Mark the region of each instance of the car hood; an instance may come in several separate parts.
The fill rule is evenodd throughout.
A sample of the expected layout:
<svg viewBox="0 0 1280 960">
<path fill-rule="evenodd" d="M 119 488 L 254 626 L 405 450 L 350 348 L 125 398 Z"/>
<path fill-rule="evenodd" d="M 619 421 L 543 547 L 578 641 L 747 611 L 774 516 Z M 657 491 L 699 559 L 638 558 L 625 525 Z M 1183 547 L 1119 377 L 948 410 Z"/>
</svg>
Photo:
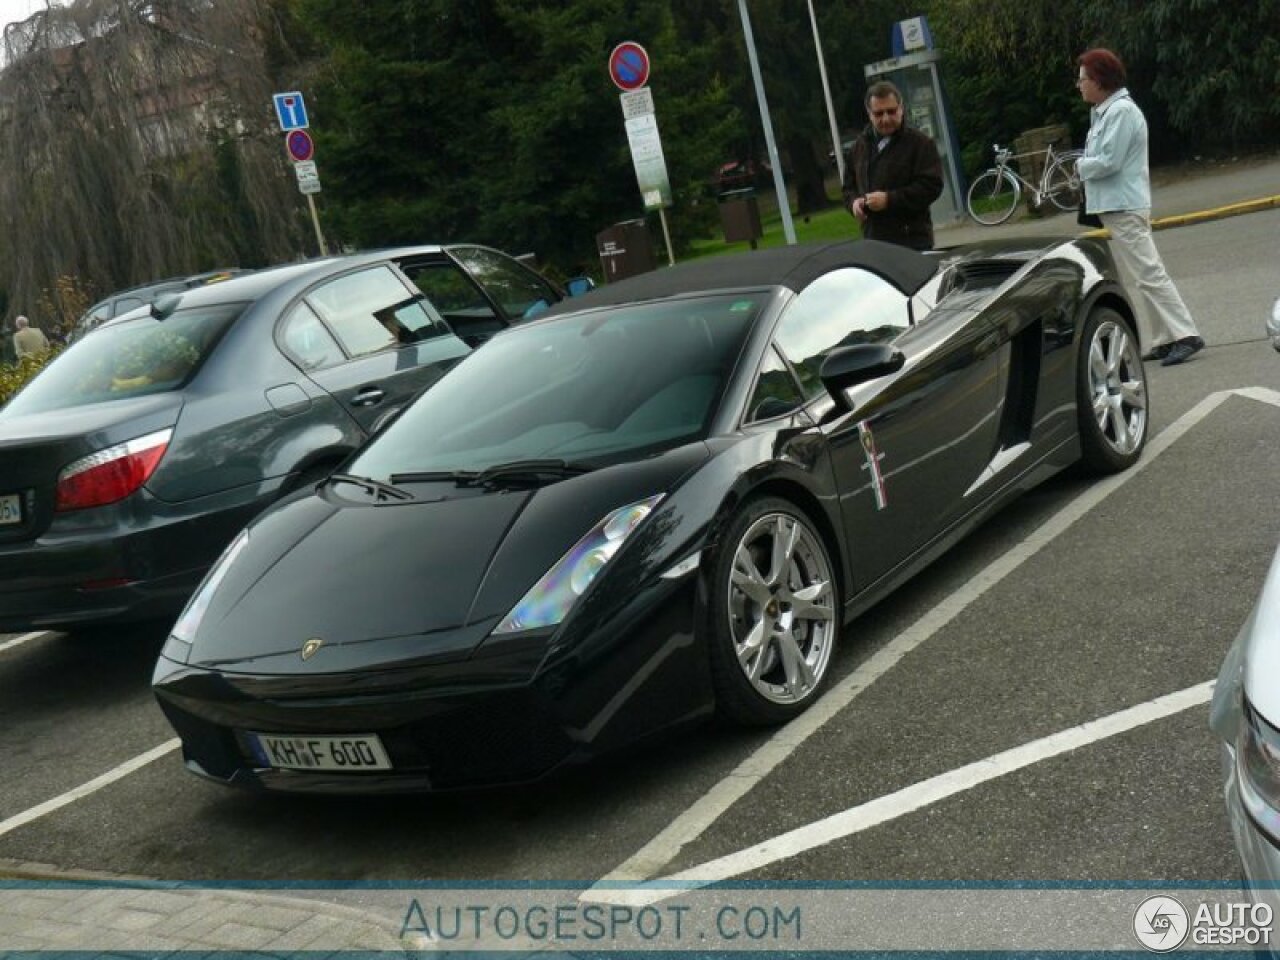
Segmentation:
<svg viewBox="0 0 1280 960">
<path fill-rule="evenodd" d="M 268 511 L 250 527 L 248 542 L 227 570 L 201 622 L 186 662 L 191 665 L 258 674 L 330 672 L 357 669 L 384 669 L 468 658 L 527 591 L 604 516 L 617 508 L 669 490 L 710 454 L 698 443 L 651 460 L 614 466 L 531 490 L 456 487 L 451 483 L 408 484 L 418 500 L 374 502 L 350 485 L 326 486 L 313 495 L 287 501 Z M 303 661 L 301 648 L 313 638 L 321 641 L 319 653 Z"/>
<path fill-rule="evenodd" d="M 1243 683 L 1249 702 L 1274 726 L 1280 727 L 1280 551 L 1272 564 L 1245 637 Z"/>
</svg>

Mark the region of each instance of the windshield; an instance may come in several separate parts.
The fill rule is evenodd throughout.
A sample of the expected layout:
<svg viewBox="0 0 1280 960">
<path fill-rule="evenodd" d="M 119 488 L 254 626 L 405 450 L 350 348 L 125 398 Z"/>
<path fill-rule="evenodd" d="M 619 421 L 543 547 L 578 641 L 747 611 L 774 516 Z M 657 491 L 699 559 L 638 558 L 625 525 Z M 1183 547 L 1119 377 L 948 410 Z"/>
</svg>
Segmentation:
<svg viewBox="0 0 1280 960">
<path fill-rule="evenodd" d="M 704 438 L 750 327 L 768 294 L 700 296 L 658 303 L 615 306 L 504 332 L 462 362 L 374 439 L 350 466 L 350 473 L 382 479 L 415 472 L 480 470 L 512 461 L 551 459 L 600 464 L 667 449 Z"/>
<path fill-rule="evenodd" d="M 177 312 L 163 321 L 149 316 L 105 326 L 77 342 L 57 357 L 4 408 L 2 415 L 25 415 L 180 389 L 190 380 L 229 326 L 244 309 L 245 304 L 226 304 Z"/>
</svg>

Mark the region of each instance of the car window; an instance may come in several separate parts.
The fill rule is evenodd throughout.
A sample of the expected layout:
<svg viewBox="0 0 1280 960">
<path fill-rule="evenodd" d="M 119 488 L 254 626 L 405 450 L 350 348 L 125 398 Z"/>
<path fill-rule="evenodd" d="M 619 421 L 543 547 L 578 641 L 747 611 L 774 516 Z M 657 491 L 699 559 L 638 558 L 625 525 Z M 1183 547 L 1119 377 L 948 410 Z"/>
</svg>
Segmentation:
<svg viewBox="0 0 1280 960">
<path fill-rule="evenodd" d="M 860 268 L 847 268 L 834 271 L 814 281 L 786 308 L 775 334 L 776 344 L 795 367 L 807 400 L 824 392 L 819 372 L 823 359 L 836 348 L 892 340 L 909 326 L 908 300 L 900 291 L 878 276 Z"/>
<path fill-rule="evenodd" d="M 175 312 L 163 322 L 146 315 L 101 327 L 92 337 L 79 340 L 57 357 L 2 410 L 0 416 L 19 415 L 65 409 L 89 404 L 180 389 L 190 381 L 226 331 L 243 310 L 245 304 L 225 304 Z"/>
<path fill-rule="evenodd" d="M 507 323 L 496 312 L 472 280 L 452 261 L 419 261 L 400 265 L 402 269 L 414 285 L 419 289 L 457 335 L 474 346 L 507 327 Z"/>
<path fill-rule="evenodd" d="M 379 314 L 390 308 L 411 303 L 414 296 L 389 266 L 376 266 L 324 283 L 307 294 L 306 301 L 324 321 L 349 355 L 355 357 L 371 354 L 398 345 L 396 337 L 380 319 Z"/>
<path fill-rule="evenodd" d="M 115 300 L 112 315 L 119 316 L 131 310 L 143 305 L 146 301 L 137 297 L 123 297 Z"/>
<path fill-rule="evenodd" d="M 386 428 L 351 466 L 352 472 L 382 478 L 401 472 L 449 469 L 478 469 L 505 461 L 547 457 L 608 462 L 670 448 L 705 437 L 764 298 L 750 295 L 718 295 L 606 308 L 512 329 L 467 357 Z"/>
<path fill-rule="evenodd" d="M 280 342 L 285 353 L 303 370 L 310 371 L 329 367 L 343 362 L 345 357 L 339 345 L 317 315 L 306 303 L 302 302 L 294 307 L 281 327 Z"/>
<path fill-rule="evenodd" d="M 399 344 L 412 344 L 452 335 L 450 330 L 429 304 L 419 299 L 392 305 L 376 313 L 378 320 L 395 338 Z"/>
<path fill-rule="evenodd" d="M 526 319 L 537 315 L 559 299 L 552 287 L 536 274 L 511 259 L 491 250 L 467 247 L 451 249 L 451 253 L 462 263 L 475 279 L 513 320 Z"/>
<path fill-rule="evenodd" d="M 770 349 L 766 355 L 752 392 L 747 408 L 746 422 L 751 423 L 775 418 L 794 411 L 802 405 L 805 399 L 791 372 L 775 350 Z"/>
</svg>

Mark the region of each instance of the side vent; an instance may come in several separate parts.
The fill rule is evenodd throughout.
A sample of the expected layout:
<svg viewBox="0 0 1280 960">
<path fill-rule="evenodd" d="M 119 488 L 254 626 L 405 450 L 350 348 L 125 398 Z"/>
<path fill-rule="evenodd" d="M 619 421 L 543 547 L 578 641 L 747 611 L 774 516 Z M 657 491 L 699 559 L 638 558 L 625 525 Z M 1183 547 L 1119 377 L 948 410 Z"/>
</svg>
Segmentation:
<svg viewBox="0 0 1280 960">
<path fill-rule="evenodd" d="M 1034 420 L 1043 344 L 1043 321 L 1037 320 L 1019 331 L 1011 340 L 1010 367 L 1007 379 L 1007 388 L 999 434 L 1000 446 L 1005 449 L 1030 440 Z"/>
</svg>

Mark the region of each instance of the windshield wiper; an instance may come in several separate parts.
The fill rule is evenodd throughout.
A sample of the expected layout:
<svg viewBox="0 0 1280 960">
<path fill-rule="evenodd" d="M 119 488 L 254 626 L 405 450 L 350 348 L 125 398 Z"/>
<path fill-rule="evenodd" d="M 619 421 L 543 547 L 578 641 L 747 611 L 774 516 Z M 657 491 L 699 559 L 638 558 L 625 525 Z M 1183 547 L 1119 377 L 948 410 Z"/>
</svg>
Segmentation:
<svg viewBox="0 0 1280 960">
<path fill-rule="evenodd" d="M 596 468 L 592 465 L 556 459 L 528 459 L 496 464 L 478 471 L 442 471 L 393 474 L 389 479 L 394 483 L 407 483 L 440 480 L 456 482 L 459 486 L 481 486 L 508 480 L 560 479 L 588 472 Z"/>
<path fill-rule="evenodd" d="M 348 474 L 338 473 L 330 476 L 327 482 L 346 482 L 360 487 L 374 496 L 376 500 L 382 501 L 387 499 L 408 500 L 416 499 L 412 494 L 393 485 L 370 478 Z"/>
<path fill-rule="evenodd" d="M 493 465 L 477 473 L 471 482 L 472 485 L 481 485 L 503 479 L 518 479 L 547 477 L 559 479 L 588 472 L 595 468 L 590 465 L 566 461 L 562 459 L 527 459 Z"/>
</svg>

